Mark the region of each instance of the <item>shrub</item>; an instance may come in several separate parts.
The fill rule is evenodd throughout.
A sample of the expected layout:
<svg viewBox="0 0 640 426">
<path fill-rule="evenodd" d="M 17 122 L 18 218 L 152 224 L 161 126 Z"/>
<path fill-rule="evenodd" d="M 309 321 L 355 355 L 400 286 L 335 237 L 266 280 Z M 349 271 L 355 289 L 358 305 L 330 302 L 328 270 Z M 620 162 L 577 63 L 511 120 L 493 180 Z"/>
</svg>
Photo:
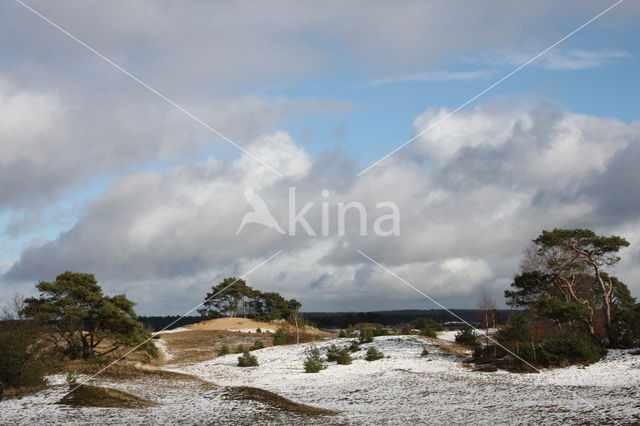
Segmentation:
<svg viewBox="0 0 640 426">
<path fill-rule="evenodd" d="M 256 357 L 248 352 L 249 351 L 245 351 L 242 356 L 238 357 L 238 366 L 243 367 L 250 367 L 259 366 L 258 361 Z"/>
<path fill-rule="evenodd" d="M 360 343 L 359 345 L 358 341 L 353 341 L 349 347 L 349 351 L 352 352 L 356 352 L 361 350 Z"/>
<path fill-rule="evenodd" d="M 327 361 L 331 362 L 335 362 L 337 358 L 339 350 L 339 348 L 335 345 L 331 345 L 327 350 Z"/>
<path fill-rule="evenodd" d="M 373 329 L 368 328 L 364 328 L 360 330 L 359 341 L 361 343 L 369 343 L 373 342 L 374 338 L 374 334 Z"/>
<path fill-rule="evenodd" d="M 235 353 L 238 354 L 247 352 L 249 350 L 243 345 L 238 345 L 236 348 Z"/>
<path fill-rule="evenodd" d="M 365 359 L 368 361 L 373 361 L 384 358 L 384 354 L 376 348 L 374 347 L 370 347 L 367 351 Z"/>
<path fill-rule="evenodd" d="M 261 333 L 262 332 L 261 328 L 257 328 L 256 331 L 256 333 Z"/>
<path fill-rule="evenodd" d="M 265 347 L 264 343 L 260 340 L 255 340 L 250 350 L 257 350 L 262 349 Z"/>
<path fill-rule="evenodd" d="M 477 338 L 472 328 L 467 326 L 461 330 L 456 334 L 455 338 L 455 342 L 461 345 L 475 348 L 479 346 Z"/>
<path fill-rule="evenodd" d="M 323 361 L 320 352 L 317 347 L 312 347 L 307 357 L 304 362 L 305 373 L 317 373 L 322 370 L 326 368 L 326 366 Z"/>
<path fill-rule="evenodd" d="M 49 366 L 47 360 L 46 349 L 41 337 L 42 330 L 36 322 L 27 320 L 9 320 L 0 325 L 0 397 L 2 392 L 1 387 L 14 388 L 38 386 L 44 384 L 44 376 Z"/>
<path fill-rule="evenodd" d="M 225 344 L 218 349 L 217 354 L 219 356 L 223 356 L 229 354 L 230 354 L 230 348 Z"/>
<path fill-rule="evenodd" d="M 421 356 L 425 356 L 429 355 L 429 352 L 427 348 L 425 346 L 422 351 Z"/>
<path fill-rule="evenodd" d="M 377 326 L 379 327 L 376 327 L 372 330 L 373 336 L 377 337 L 380 336 L 386 336 L 389 334 L 388 330 L 381 326 Z"/>
<path fill-rule="evenodd" d="M 411 323 L 414 328 L 420 330 L 422 336 L 435 338 L 438 334 L 435 332 L 444 330 L 443 326 L 437 322 L 431 319 L 423 318 L 417 318 Z"/>
<path fill-rule="evenodd" d="M 350 338 L 355 336 L 355 331 L 353 327 L 353 326 L 350 325 L 345 329 L 340 330 L 339 335 L 339 337 L 344 338 Z"/>
<path fill-rule="evenodd" d="M 340 349 L 335 346 L 336 345 L 331 345 L 327 352 L 327 361 L 331 362 L 335 362 L 342 365 L 347 365 L 351 364 L 352 360 L 351 356 L 349 352 L 349 348 L 347 347 Z"/>
<path fill-rule="evenodd" d="M 539 346 L 538 356 L 541 363 L 546 366 L 565 366 L 573 364 L 589 364 L 598 361 L 603 353 L 602 349 L 586 336 L 573 334 L 567 334 L 567 335 L 545 339 Z"/>
<path fill-rule="evenodd" d="M 274 346 L 287 344 L 286 343 L 286 336 L 284 332 L 280 329 L 279 329 L 274 333 L 272 343 Z"/>
<path fill-rule="evenodd" d="M 342 365 L 348 365 L 352 363 L 352 358 L 349 352 L 349 349 L 345 347 L 345 348 L 339 350 L 338 352 L 335 360 L 337 364 Z"/>
</svg>

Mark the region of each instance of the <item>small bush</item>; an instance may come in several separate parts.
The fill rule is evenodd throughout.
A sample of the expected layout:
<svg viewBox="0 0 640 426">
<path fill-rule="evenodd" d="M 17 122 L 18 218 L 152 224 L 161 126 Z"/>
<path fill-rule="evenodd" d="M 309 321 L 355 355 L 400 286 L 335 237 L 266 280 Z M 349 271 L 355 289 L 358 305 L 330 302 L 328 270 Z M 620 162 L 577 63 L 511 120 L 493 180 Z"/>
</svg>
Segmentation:
<svg viewBox="0 0 640 426">
<path fill-rule="evenodd" d="M 349 352 L 357 352 L 361 350 L 360 343 L 359 345 L 358 341 L 353 341 L 349 347 Z"/>
<path fill-rule="evenodd" d="M 369 343 L 373 342 L 374 338 L 374 333 L 373 329 L 368 328 L 360 329 L 359 342 L 363 344 L 365 343 Z"/>
<path fill-rule="evenodd" d="M 279 329 L 274 333 L 272 343 L 275 346 L 281 345 L 285 345 L 286 343 L 286 336 L 284 332 L 280 329 Z"/>
<path fill-rule="evenodd" d="M 265 347 L 264 343 L 260 340 L 255 340 L 250 350 L 259 350 L 264 348 Z"/>
<path fill-rule="evenodd" d="M 344 338 L 350 338 L 355 336 L 355 332 L 354 328 L 350 325 L 345 329 L 340 330 L 339 335 L 339 337 Z"/>
<path fill-rule="evenodd" d="M 238 366 L 243 367 L 254 367 L 259 365 L 257 358 L 253 355 L 251 354 L 247 351 L 245 351 L 242 356 L 238 357 Z"/>
<path fill-rule="evenodd" d="M 378 360 L 384 358 L 384 354 L 376 348 L 374 347 L 370 347 L 367 351 L 365 359 L 368 361 L 373 361 Z"/>
<path fill-rule="evenodd" d="M 257 328 L 256 331 L 256 333 L 261 333 L 262 332 L 261 328 Z"/>
<path fill-rule="evenodd" d="M 445 330 L 443 326 L 437 322 L 431 319 L 423 318 L 417 318 L 411 323 L 414 328 L 420 330 L 421 335 L 434 338 L 437 337 L 437 331 Z"/>
<path fill-rule="evenodd" d="M 421 356 L 425 356 L 429 355 L 429 352 L 427 348 L 425 346 L 422 351 Z"/>
<path fill-rule="evenodd" d="M 243 345 L 238 345 L 236 348 L 235 353 L 238 354 L 244 353 L 248 351 L 248 349 Z"/>
<path fill-rule="evenodd" d="M 326 366 L 323 361 L 319 350 L 314 346 L 309 352 L 307 357 L 304 362 L 305 373 L 317 373 L 326 368 Z"/>
<path fill-rule="evenodd" d="M 230 348 L 225 344 L 218 349 L 217 354 L 218 356 L 222 356 L 230 354 Z"/>
<path fill-rule="evenodd" d="M 347 347 L 340 349 L 335 346 L 336 345 L 331 345 L 327 352 L 327 361 L 331 362 L 335 362 L 342 365 L 347 365 L 351 364 L 352 360 L 351 356 L 349 352 L 349 348 Z"/>
<path fill-rule="evenodd" d="M 340 350 L 339 350 L 337 354 L 336 360 L 335 360 L 337 364 L 342 365 L 350 365 L 352 362 L 352 358 L 349 352 L 349 348 L 344 348 Z"/>
<path fill-rule="evenodd" d="M 336 345 L 331 345 L 327 350 L 327 358 L 326 358 L 328 362 L 335 362 L 338 355 L 339 349 Z"/>
<path fill-rule="evenodd" d="M 455 336 L 455 341 L 457 344 L 474 348 L 479 346 L 478 340 L 476 335 L 471 327 L 467 326 L 458 332 Z"/>
</svg>

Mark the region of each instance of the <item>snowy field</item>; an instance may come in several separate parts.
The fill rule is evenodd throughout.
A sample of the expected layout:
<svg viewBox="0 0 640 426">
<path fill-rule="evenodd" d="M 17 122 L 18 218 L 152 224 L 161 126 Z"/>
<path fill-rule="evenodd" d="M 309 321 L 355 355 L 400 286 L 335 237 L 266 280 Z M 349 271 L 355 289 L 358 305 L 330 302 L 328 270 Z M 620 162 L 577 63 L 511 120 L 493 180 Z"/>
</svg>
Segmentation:
<svg viewBox="0 0 640 426">
<path fill-rule="evenodd" d="M 85 408 L 75 409 L 58 405 L 44 405 L 58 400 L 67 388 L 63 384 L 19 400 L 0 401 L 0 423 L 5 424 L 246 424 L 593 424 L 636 424 L 640 422 L 640 358 L 623 351 L 611 351 L 606 359 L 592 366 L 545 370 L 541 374 L 485 373 L 473 372 L 464 367 L 457 357 L 443 352 L 433 343 L 416 336 L 377 337 L 373 343 L 362 345 L 362 350 L 353 354 L 353 364 L 345 366 L 329 363 L 328 369 L 315 374 L 304 373 L 302 362 L 311 344 L 271 347 L 253 352 L 261 363 L 259 367 L 237 368 L 237 355 L 230 355 L 187 366 L 173 366 L 172 370 L 191 374 L 219 384 L 220 388 L 203 390 L 192 384 L 168 383 L 155 378 L 146 378 L 133 382 L 99 381 L 94 384 L 120 389 L 163 404 L 157 407 L 134 410 Z M 341 411 L 336 416 L 304 417 L 271 410 L 257 402 L 232 400 L 226 397 L 224 387 L 241 385 L 263 388 L 304 404 Z M 390 358 L 370 362 L 364 360 L 366 349 L 374 345 Z M 333 343 L 345 347 L 352 339 L 337 339 L 315 345 L 322 350 Z M 422 347 L 428 347 L 429 355 L 421 357 Z"/>
</svg>

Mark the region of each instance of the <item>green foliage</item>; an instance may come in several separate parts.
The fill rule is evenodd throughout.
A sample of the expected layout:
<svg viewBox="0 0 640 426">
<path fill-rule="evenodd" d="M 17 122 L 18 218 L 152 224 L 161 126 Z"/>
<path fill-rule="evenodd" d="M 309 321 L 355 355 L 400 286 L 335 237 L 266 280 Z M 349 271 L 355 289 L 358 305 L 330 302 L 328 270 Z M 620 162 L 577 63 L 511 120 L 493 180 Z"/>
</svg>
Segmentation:
<svg viewBox="0 0 640 426">
<path fill-rule="evenodd" d="M 262 333 L 262 332 L 261 328 L 257 328 L 256 331 L 257 334 Z"/>
<path fill-rule="evenodd" d="M 358 341 L 352 341 L 349 347 L 349 351 L 353 353 L 354 352 L 360 351 L 361 349 L 360 345 Z"/>
<path fill-rule="evenodd" d="M 349 352 L 349 348 L 347 347 L 340 349 L 336 345 L 332 345 L 328 348 L 327 355 L 327 361 L 331 362 L 335 362 L 342 365 L 347 365 L 351 364 L 352 360 L 351 356 Z"/>
<path fill-rule="evenodd" d="M 280 329 L 278 329 L 274 334 L 272 340 L 272 345 L 275 346 L 282 345 L 286 344 L 286 336 L 284 332 Z"/>
<path fill-rule="evenodd" d="M 339 335 L 339 337 L 344 338 L 349 338 L 354 337 L 356 336 L 355 329 L 353 328 L 354 327 L 350 325 L 345 329 L 340 330 Z"/>
<path fill-rule="evenodd" d="M 501 329 L 499 331 L 497 335 L 497 339 L 500 343 L 521 342 L 529 342 L 531 339 L 531 324 L 525 315 L 517 314 L 510 317 L 506 325 Z"/>
<path fill-rule="evenodd" d="M 197 311 L 205 318 L 217 318 L 231 316 L 239 316 L 250 317 L 262 321 L 271 321 L 279 319 L 285 319 L 294 323 L 297 318 L 299 326 L 304 324 L 304 320 L 299 312 L 301 305 L 297 300 L 287 300 L 277 292 L 263 292 L 252 288 L 242 279 L 231 277 L 225 279 L 214 287 L 206 294 L 202 308 Z"/>
<path fill-rule="evenodd" d="M 17 319 L 4 322 L 0 329 L 0 397 L 3 384 L 7 388 L 40 385 L 44 383 L 44 376 L 49 366 L 44 345 L 41 339 L 42 327 L 33 321 Z"/>
<path fill-rule="evenodd" d="M 371 347 L 367 350 L 365 359 L 368 361 L 373 361 L 378 360 L 384 358 L 384 354 L 381 351 L 374 347 Z"/>
<path fill-rule="evenodd" d="M 412 327 L 419 330 L 423 336 L 435 338 L 437 336 L 437 332 L 444 330 L 443 326 L 437 322 L 431 319 L 423 318 L 417 318 L 411 322 Z"/>
<path fill-rule="evenodd" d="M 561 336 L 546 339 L 538 345 L 537 359 L 539 363 L 547 367 L 556 366 L 562 367 L 574 364 L 589 364 L 598 361 L 603 354 L 602 349 L 590 339 L 583 335 L 568 334 Z"/>
<path fill-rule="evenodd" d="M 319 349 L 313 346 L 310 350 L 308 355 L 304 362 L 305 373 L 317 373 L 326 368 L 326 366 L 321 356 Z"/>
<path fill-rule="evenodd" d="M 264 343 L 260 340 L 255 340 L 253 343 L 252 348 L 251 346 L 250 350 L 259 350 L 264 348 L 265 347 Z"/>
<path fill-rule="evenodd" d="M 238 366 L 241 367 L 254 367 L 259 365 L 259 364 L 257 359 L 258 358 L 251 354 L 247 351 L 245 351 L 242 356 L 238 357 Z"/>
<path fill-rule="evenodd" d="M 228 345 L 224 344 L 218 349 L 217 354 L 218 356 L 222 356 L 230 354 L 230 349 Z"/>
<path fill-rule="evenodd" d="M 429 352 L 427 348 L 425 347 L 422 349 L 421 356 L 425 356 L 429 355 Z"/>
<path fill-rule="evenodd" d="M 609 332 L 610 346 L 620 348 L 631 348 L 640 346 L 640 304 L 636 304 L 636 300 L 631 295 L 628 288 L 624 284 L 620 285 L 621 283 L 614 277 L 609 278 L 615 281 L 614 299 L 616 303 L 613 306 L 612 325 Z"/>
<path fill-rule="evenodd" d="M 250 350 L 243 345 L 238 345 L 235 350 L 235 354 L 239 354 L 242 353 L 247 352 Z"/>
<path fill-rule="evenodd" d="M 111 297 L 104 295 L 93 274 L 66 272 L 57 276 L 55 282 L 39 282 L 37 287 L 41 294 L 39 298 L 29 298 L 25 300 L 24 315 L 47 324 L 51 333 L 56 335 L 58 340 L 65 343 L 64 353 L 71 358 L 86 358 L 97 355 L 104 355 L 112 352 L 123 346 L 135 346 L 151 338 L 150 334 L 139 321 L 133 308 L 135 304 L 123 295 L 118 295 Z M 150 340 L 140 347 L 155 358 L 158 350 Z M 111 342 L 111 346 L 102 352 L 98 352 L 97 347 L 106 341 Z"/>
<path fill-rule="evenodd" d="M 374 333 L 373 329 L 369 328 L 364 328 L 360 330 L 359 339 L 359 341 L 361 344 L 373 342 L 374 338 Z"/>
<path fill-rule="evenodd" d="M 479 344 L 476 335 L 472 328 L 468 326 L 466 326 L 458 332 L 455 336 L 455 342 L 458 344 L 474 348 L 480 345 Z"/>
</svg>

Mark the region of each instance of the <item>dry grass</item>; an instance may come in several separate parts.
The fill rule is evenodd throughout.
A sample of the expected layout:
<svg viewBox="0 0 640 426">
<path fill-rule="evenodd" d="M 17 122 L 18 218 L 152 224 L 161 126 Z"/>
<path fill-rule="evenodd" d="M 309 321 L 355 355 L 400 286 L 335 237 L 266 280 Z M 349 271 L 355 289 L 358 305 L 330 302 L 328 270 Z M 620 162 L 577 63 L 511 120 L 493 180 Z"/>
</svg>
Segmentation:
<svg viewBox="0 0 640 426">
<path fill-rule="evenodd" d="M 38 392 L 46 388 L 47 387 L 46 383 L 41 385 L 33 386 L 25 386 L 9 388 L 4 390 L 1 394 L 1 398 L 0 399 L 5 398 L 19 398 L 31 394 Z"/>
<path fill-rule="evenodd" d="M 264 343 L 265 347 L 270 346 L 272 342 L 272 335 L 267 333 L 240 333 L 217 330 L 193 330 L 193 331 L 163 334 L 161 337 L 166 343 L 167 347 L 173 358 L 166 363 L 170 364 L 179 363 L 192 363 L 205 361 L 215 358 L 219 349 L 225 344 L 233 351 L 237 345 L 251 346 L 255 340 L 260 340 Z"/>
<path fill-rule="evenodd" d="M 117 408 L 143 408 L 161 405 L 152 401 L 146 400 L 116 389 L 91 386 L 87 385 L 79 385 L 77 388 L 63 397 L 57 404 L 67 405 L 77 407 L 94 407 Z"/>
<path fill-rule="evenodd" d="M 285 412 L 293 413 L 310 416 L 334 415 L 339 413 L 337 411 L 311 406 L 305 404 L 297 403 L 272 392 L 262 389 L 243 386 L 241 387 L 230 387 L 226 388 L 228 397 L 239 400 L 250 400 L 262 403 Z"/>
<path fill-rule="evenodd" d="M 128 381 L 131 380 L 151 377 L 164 379 L 172 381 L 188 381 L 195 382 L 209 388 L 218 386 L 213 383 L 188 374 L 164 370 L 153 366 L 142 364 L 135 364 L 124 362 L 119 362 L 100 372 L 100 377 L 116 380 Z M 97 373 L 106 366 L 79 361 L 67 364 L 66 372 L 77 375 L 81 374 L 92 375 Z"/>
</svg>

